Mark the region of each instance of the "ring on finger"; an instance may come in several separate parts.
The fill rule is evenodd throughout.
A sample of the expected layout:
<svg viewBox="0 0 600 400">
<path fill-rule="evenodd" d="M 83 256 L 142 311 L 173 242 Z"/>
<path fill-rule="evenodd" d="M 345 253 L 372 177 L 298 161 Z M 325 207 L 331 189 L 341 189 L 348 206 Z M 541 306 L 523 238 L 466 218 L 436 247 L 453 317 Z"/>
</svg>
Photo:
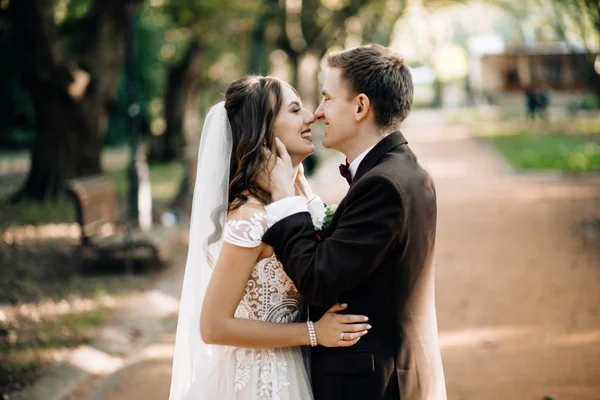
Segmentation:
<svg viewBox="0 0 600 400">
<path fill-rule="evenodd" d="M 342 341 L 345 340 L 345 332 L 341 332 L 340 334 L 340 338 Z"/>
</svg>

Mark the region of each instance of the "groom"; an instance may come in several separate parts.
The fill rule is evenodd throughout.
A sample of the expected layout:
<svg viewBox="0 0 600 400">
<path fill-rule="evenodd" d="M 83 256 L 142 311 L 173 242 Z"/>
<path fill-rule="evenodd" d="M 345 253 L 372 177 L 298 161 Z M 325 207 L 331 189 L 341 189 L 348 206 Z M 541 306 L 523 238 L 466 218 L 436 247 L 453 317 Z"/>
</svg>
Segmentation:
<svg viewBox="0 0 600 400">
<path fill-rule="evenodd" d="M 266 208 L 270 219 L 276 222 L 264 235 L 263 241 L 273 246 L 286 271 L 308 303 L 310 319 L 316 321 L 334 303 L 348 303 L 347 313 L 368 315 L 372 330 L 354 346 L 333 348 L 313 347 L 311 364 L 315 400 L 375 400 L 380 399 L 423 400 L 439 400 L 447 398 L 438 339 L 434 294 L 434 270 L 432 262 L 436 228 L 436 195 L 432 179 L 419 165 L 405 138 L 397 129 L 410 111 L 413 94 L 412 76 L 403 59 L 386 48 L 375 44 L 328 54 L 329 68 L 323 90 L 323 99 L 314 116 L 325 123 L 324 146 L 346 154 L 348 168 L 342 168 L 350 183 L 350 188 L 321 239 L 317 239 L 305 199 L 294 196 L 291 165 L 283 144 L 278 143 L 280 158 L 271 175 L 271 189 L 274 202 Z M 348 340 L 352 337 L 347 332 L 342 340 Z"/>
</svg>

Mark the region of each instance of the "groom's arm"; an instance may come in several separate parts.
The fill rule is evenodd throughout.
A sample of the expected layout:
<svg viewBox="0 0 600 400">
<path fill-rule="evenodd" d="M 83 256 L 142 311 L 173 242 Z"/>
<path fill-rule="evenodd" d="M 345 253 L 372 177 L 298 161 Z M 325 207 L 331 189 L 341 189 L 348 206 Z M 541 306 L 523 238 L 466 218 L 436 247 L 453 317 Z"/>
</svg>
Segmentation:
<svg viewBox="0 0 600 400">
<path fill-rule="evenodd" d="M 272 226 L 273 224 L 288 216 L 302 212 L 309 212 L 313 221 L 324 216 L 326 212 L 326 206 L 320 198 L 315 195 L 307 204 L 306 198 L 302 196 L 297 196 L 289 197 L 266 206 L 267 213 Z"/>
<path fill-rule="evenodd" d="M 316 238 L 310 214 L 304 210 L 285 217 L 268 229 L 263 238 L 264 242 L 273 246 L 287 273 L 308 302 L 325 307 L 338 301 L 340 294 L 355 287 L 365 280 L 380 264 L 388 248 L 397 238 L 403 228 L 403 216 L 402 197 L 397 187 L 387 178 L 379 176 L 361 179 L 351 191 L 335 229 L 328 237 L 321 241 Z M 281 201 L 290 204 L 294 202 L 289 198 Z M 295 207 L 291 207 L 287 210 L 288 214 Z M 279 216 L 270 214 L 271 219 Z"/>
</svg>

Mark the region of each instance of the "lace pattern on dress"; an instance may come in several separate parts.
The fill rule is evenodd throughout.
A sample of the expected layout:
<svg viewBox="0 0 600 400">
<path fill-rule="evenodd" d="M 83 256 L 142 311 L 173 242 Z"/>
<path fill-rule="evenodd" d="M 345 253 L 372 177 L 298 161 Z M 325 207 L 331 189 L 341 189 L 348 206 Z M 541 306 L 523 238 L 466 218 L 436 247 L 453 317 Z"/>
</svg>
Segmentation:
<svg viewBox="0 0 600 400">
<path fill-rule="evenodd" d="M 292 323 L 298 320 L 300 296 L 295 286 L 284 270 L 282 265 L 275 255 L 257 261 L 252 271 L 242 298 L 235 313 L 235 318 L 242 318 L 280 323 Z M 235 353 L 236 362 L 235 381 L 235 390 L 238 391 L 244 388 L 255 375 L 259 380 L 256 387 L 256 398 L 262 400 L 280 399 L 282 387 L 289 386 L 287 362 L 279 358 L 276 351 L 272 349 L 252 349 L 236 348 Z M 227 222 L 224 234 L 224 240 L 235 245 L 251 248 L 260 245 L 262 238 L 268 226 L 268 219 L 265 212 L 256 212 L 247 219 L 231 220 Z"/>
<path fill-rule="evenodd" d="M 258 383 L 256 387 L 256 399 L 261 400 L 279 400 L 281 397 L 281 389 L 290 385 L 288 378 L 287 367 L 287 361 L 280 359 L 274 350 L 270 349 L 249 349 L 239 348 L 235 350 L 236 352 L 236 364 L 235 387 L 236 392 L 242 389 L 248 384 L 253 371 L 255 376 L 258 376 Z"/>
<path fill-rule="evenodd" d="M 258 246 L 262 243 L 262 238 L 267 228 L 267 222 L 268 218 L 266 212 L 257 212 L 247 220 L 243 219 L 237 220 L 231 220 L 227 221 L 224 233 L 224 241 L 242 247 L 253 248 Z"/>
<path fill-rule="evenodd" d="M 284 271 L 281 264 L 274 254 L 259 261 L 253 269 L 242 299 L 236 311 L 235 316 L 239 318 L 243 318 L 281 323 L 286 323 L 295 322 L 298 316 L 299 300 L 299 293 L 291 280 Z"/>
</svg>

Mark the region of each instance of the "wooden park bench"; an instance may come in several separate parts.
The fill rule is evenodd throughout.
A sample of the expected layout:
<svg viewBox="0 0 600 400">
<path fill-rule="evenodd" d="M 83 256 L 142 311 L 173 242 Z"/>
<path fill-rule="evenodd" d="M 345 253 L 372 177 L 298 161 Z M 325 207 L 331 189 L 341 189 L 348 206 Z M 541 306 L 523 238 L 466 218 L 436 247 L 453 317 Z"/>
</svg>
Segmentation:
<svg viewBox="0 0 600 400">
<path fill-rule="evenodd" d="M 147 233 L 132 227 L 126 220 L 120 206 L 116 187 L 104 174 L 68 180 L 67 191 L 75 203 L 77 221 L 81 229 L 81 251 L 78 255 L 82 264 L 95 263 L 94 269 L 111 269 L 114 262 L 124 263 L 125 269 L 130 271 L 134 265 L 161 264 L 165 262 L 176 245 L 180 242 L 178 234 L 172 229 L 162 227 L 154 228 Z"/>
</svg>

